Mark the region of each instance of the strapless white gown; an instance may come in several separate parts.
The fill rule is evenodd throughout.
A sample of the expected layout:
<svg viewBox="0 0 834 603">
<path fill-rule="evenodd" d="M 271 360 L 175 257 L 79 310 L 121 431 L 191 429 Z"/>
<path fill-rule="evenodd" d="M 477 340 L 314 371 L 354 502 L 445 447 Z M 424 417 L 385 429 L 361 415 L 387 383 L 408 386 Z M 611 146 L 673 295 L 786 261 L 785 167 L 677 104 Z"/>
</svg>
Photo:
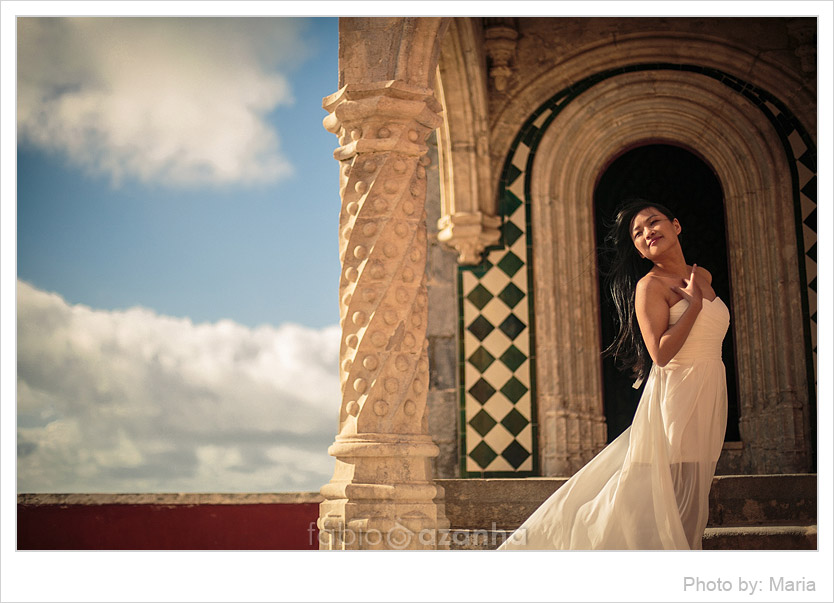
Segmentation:
<svg viewBox="0 0 834 603">
<path fill-rule="evenodd" d="M 727 395 L 725 369 L 721 359 L 722 342 L 729 325 L 729 310 L 718 297 L 711 301 L 706 299 L 686 341 L 676 356 L 664 367 L 652 366 L 631 426 L 605 448 L 543 503 L 498 549 L 568 550 L 701 549 L 702 536 L 708 520 L 709 492 L 723 444 L 727 417 Z M 677 322 L 689 303 L 683 299 L 670 308 L 670 324 Z"/>
</svg>

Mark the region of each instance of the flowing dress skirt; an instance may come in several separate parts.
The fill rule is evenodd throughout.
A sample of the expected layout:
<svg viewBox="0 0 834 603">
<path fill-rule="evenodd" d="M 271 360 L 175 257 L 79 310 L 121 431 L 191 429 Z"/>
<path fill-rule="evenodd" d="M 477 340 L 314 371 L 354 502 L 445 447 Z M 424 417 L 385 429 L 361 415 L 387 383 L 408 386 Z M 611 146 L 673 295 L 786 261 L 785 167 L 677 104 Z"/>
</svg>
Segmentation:
<svg viewBox="0 0 834 603">
<path fill-rule="evenodd" d="M 721 342 L 729 324 L 729 313 L 725 305 L 718 298 L 706 302 L 682 349 L 665 367 L 652 366 L 631 427 L 627 429 L 545 501 L 499 549 L 606 549 L 699 549 L 709 513 L 709 494 L 718 458 L 722 450 L 727 416 L 727 396 L 725 370 L 721 358 Z M 670 325 L 684 312 L 686 302 L 680 302 L 670 309 Z"/>
</svg>

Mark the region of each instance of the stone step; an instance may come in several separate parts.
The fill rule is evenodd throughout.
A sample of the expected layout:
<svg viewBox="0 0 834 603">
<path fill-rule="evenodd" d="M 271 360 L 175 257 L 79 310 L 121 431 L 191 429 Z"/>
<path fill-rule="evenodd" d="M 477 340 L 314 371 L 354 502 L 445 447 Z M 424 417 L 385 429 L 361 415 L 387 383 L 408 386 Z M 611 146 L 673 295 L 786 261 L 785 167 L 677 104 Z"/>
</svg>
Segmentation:
<svg viewBox="0 0 834 603">
<path fill-rule="evenodd" d="M 817 550 L 817 525 L 804 525 L 774 526 L 763 526 L 714 527 L 705 529 L 702 547 L 706 550 Z"/>
<path fill-rule="evenodd" d="M 760 475 L 715 476 L 710 495 L 710 527 L 782 525 L 811 525 L 816 523 L 816 474 L 776 474 Z M 545 500 L 559 487 L 566 482 L 567 478 L 493 478 L 489 479 L 439 479 L 435 481 L 445 489 L 445 511 L 452 529 L 471 530 L 485 529 L 514 530 Z"/>
<path fill-rule="evenodd" d="M 815 524 L 810 526 L 744 526 L 725 528 L 706 528 L 702 545 L 704 550 L 817 550 L 817 528 Z M 512 530 L 491 530 L 487 529 L 477 530 L 453 529 L 448 533 L 448 542 L 450 550 L 494 550 L 512 534 Z"/>
</svg>

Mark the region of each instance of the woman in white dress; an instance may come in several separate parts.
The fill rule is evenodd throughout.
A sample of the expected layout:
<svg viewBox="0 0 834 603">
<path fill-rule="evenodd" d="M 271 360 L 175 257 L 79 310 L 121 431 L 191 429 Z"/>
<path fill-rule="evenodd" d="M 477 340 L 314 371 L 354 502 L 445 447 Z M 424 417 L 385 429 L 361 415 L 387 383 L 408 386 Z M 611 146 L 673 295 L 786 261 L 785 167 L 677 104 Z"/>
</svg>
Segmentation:
<svg viewBox="0 0 834 603">
<path fill-rule="evenodd" d="M 641 200 L 632 202 L 619 211 L 608 238 L 617 253 L 608 280 L 619 319 L 619 335 L 607 351 L 646 384 L 631 426 L 547 499 L 498 549 L 699 549 L 708 518 L 709 491 L 723 443 L 727 414 L 726 378 L 720 348 L 729 324 L 729 311 L 711 288 L 711 275 L 706 269 L 686 263 L 678 238 L 682 226 L 667 208 Z"/>
</svg>

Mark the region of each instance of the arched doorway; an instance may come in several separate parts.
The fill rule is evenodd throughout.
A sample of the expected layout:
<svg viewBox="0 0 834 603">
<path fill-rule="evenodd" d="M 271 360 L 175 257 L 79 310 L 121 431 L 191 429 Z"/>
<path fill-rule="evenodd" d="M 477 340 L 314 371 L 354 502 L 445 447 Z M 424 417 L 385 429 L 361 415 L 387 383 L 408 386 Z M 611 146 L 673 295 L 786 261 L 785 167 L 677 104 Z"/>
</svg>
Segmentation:
<svg viewBox="0 0 834 603">
<path fill-rule="evenodd" d="M 724 470 L 753 473 L 806 471 L 810 465 L 808 364 L 803 333 L 802 294 L 789 156 L 769 116 L 732 88 L 700 72 L 646 67 L 608 74 L 600 82 L 589 77 L 587 88 L 576 86 L 553 97 L 518 135 L 530 145 L 518 145 L 512 166 L 529 175 L 524 190 L 530 204 L 536 313 L 536 393 L 543 474 L 570 475 L 587 462 L 588 452 L 608 441 L 603 430 L 601 442 L 595 438 L 600 424 L 607 428 L 602 387 L 601 342 L 593 199 L 600 175 L 625 150 L 659 142 L 692 150 L 714 168 L 723 192 L 727 235 L 727 257 L 734 273 L 731 302 L 737 369 L 740 443 L 725 456 Z"/>
<path fill-rule="evenodd" d="M 663 144 L 650 144 L 629 150 L 612 161 L 599 178 L 594 194 L 596 241 L 603 242 L 608 224 L 623 198 L 634 196 L 656 201 L 670 208 L 678 218 L 683 228 L 681 242 L 686 259 L 703 266 L 712 272 L 714 290 L 732 309 L 723 196 L 720 182 L 709 166 L 697 156 L 681 147 Z M 630 376 L 617 370 L 612 359 L 607 356 L 602 363 L 604 407 L 610 442 L 630 425 L 642 390 L 633 388 Z M 723 356 L 727 371 L 728 393 L 728 422 L 725 440 L 739 441 L 737 392 L 733 333 L 731 328 L 724 341 Z M 615 337 L 614 311 L 601 277 L 608 269 L 605 254 L 599 254 L 598 261 L 600 270 L 601 344 L 604 349 Z"/>
</svg>

